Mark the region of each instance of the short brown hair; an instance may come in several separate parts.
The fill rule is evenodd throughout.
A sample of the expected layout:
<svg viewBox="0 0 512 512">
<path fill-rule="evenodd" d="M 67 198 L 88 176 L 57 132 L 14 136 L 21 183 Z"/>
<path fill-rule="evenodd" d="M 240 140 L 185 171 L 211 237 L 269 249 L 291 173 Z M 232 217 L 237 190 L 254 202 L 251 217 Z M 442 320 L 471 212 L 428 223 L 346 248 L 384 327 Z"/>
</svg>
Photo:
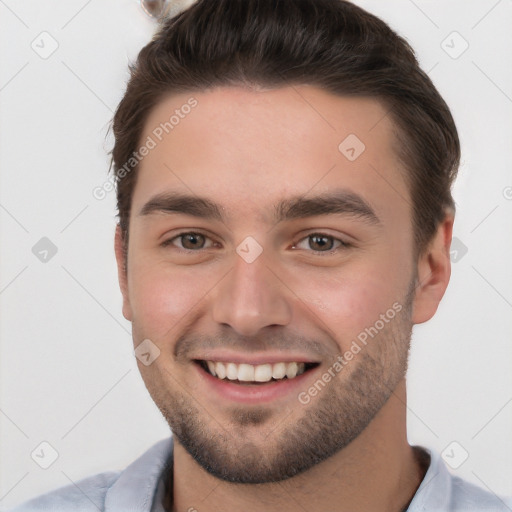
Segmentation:
<svg viewBox="0 0 512 512">
<path fill-rule="evenodd" d="M 296 84 L 314 85 L 340 96 L 373 97 L 381 101 L 396 126 L 397 156 L 407 170 L 406 180 L 411 195 L 416 254 L 420 254 L 434 235 L 448 208 L 455 211 L 451 188 L 460 161 L 460 145 L 455 123 L 448 107 L 425 72 L 420 69 L 412 48 L 383 21 L 350 2 L 342 0 L 200 0 L 175 17 L 164 19 L 150 42 L 141 50 L 135 63 L 129 65 L 130 75 L 126 91 L 113 117 L 114 146 L 111 152 L 116 181 L 118 214 L 124 242 L 127 248 L 130 209 L 137 173 L 137 162 L 131 158 L 140 144 L 144 124 L 152 108 L 168 94 L 205 90 L 217 86 L 255 85 L 272 88 Z"/>
</svg>

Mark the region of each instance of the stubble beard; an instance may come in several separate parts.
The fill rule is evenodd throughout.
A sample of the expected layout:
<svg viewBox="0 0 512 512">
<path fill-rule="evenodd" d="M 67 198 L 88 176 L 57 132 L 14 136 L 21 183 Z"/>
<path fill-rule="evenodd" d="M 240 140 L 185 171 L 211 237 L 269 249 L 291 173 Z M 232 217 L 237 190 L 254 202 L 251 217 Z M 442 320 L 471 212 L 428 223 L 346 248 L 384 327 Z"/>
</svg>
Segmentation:
<svg viewBox="0 0 512 512">
<path fill-rule="evenodd" d="M 215 408 L 200 397 L 194 397 L 181 386 L 173 386 L 172 390 L 161 382 L 146 382 L 149 391 L 178 441 L 203 469 L 215 477 L 228 482 L 248 484 L 279 482 L 306 471 L 337 453 L 358 437 L 388 400 L 398 384 L 406 375 L 412 328 L 412 295 L 409 291 L 402 309 L 354 358 L 348 365 L 305 406 L 298 399 L 291 414 L 272 407 L 233 407 L 229 412 L 227 422 L 225 413 L 215 416 Z"/>
</svg>

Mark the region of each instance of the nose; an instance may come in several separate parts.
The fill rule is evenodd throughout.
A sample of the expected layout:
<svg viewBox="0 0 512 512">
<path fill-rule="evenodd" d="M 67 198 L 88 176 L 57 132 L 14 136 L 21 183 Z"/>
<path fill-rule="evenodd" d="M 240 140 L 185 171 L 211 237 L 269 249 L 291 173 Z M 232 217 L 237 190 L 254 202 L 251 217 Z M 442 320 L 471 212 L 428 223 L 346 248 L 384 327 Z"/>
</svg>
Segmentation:
<svg viewBox="0 0 512 512">
<path fill-rule="evenodd" d="M 262 255 L 250 264 L 236 254 L 234 266 L 216 288 L 212 301 L 213 315 L 214 321 L 220 324 L 228 325 L 242 336 L 255 336 L 260 329 L 270 326 L 283 326 L 290 323 L 292 315 L 292 293 L 277 276 L 277 272 L 269 267 L 265 259 Z"/>
</svg>

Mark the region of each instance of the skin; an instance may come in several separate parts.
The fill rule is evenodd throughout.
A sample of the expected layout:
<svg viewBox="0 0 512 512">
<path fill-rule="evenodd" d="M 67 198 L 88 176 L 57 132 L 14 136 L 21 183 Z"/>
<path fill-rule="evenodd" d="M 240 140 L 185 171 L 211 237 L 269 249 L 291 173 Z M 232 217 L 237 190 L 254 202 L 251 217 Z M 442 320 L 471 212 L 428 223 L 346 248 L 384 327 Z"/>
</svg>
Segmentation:
<svg viewBox="0 0 512 512">
<path fill-rule="evenodd" d="M 411 201 L 402 169 L 394 152 L 394 126 L 384 107 L 375 99 L 338 97 L 311 85 L 267 89 L 225 86 L 208 91 L 168 96 L 150 112 L 141 141 L 193 95 L 199 103 L 141 162 L 132 202 L 127 262 L 124 257 L 120 227 L 116 231 L 115 246 L 125 318 L 132 322 L 134 346 L 148 338 L 160 349 L 160 356 L 149 366 L 138 363 L 144 382 L 175 434 L 173 501 L 168 510 L 233 511 L 280 510 L 399 511 L 411 499 L 425 474 L 407 441 L 405 373 L 412 326 L 429 320 L 434 314 L 449 282 L 453 214 L 447 213 L 426 251 L 414 260 Z M 396 302 L 403 308 L 308 404 L 299 403 L 295 392 L 265 404 L 235 404 L 218 396 L 200 376 L 192 359 L 208 359 L 209 351 L 226 348 L 239 354 L 262 355 L 268 351 L 301 354 L 320 364 L 304 378 L 300 391 L 307 391 L 366 328 L 373 325 Z M 272 223 L 272 206 L 280 200 L 298 194 L 315 195 L 342 187 L 362 196 L 380 218 L 378 226 L 349 215 L 325 215 Z M 138 213 L 151 196 L 164 191 L 177 191 L 206 197 L 221 204 L 226 222 L 163 212 L 142 216 Z M 316 231 L 353 244 L 329 255 L 314 254 L 321 249 L 306 237 Z M 363 141 L 367 149 L 352 163 L 337 148 L 352 132 Z M 257 240 L 264 252 L 249 264 L 235 250 L 248 235 Z M 178 252 L 188 242 L 176 235 L 190 231 L 207 235 L 193 251 Z M 297 475 L 285 475 L 290 460 L 305 465 Z M 261 483 L 234 483 L 228 480 L 238 475 Z M 208 472 L 198 454 L 203 454 L 215 467 Z M 308 447 L 325 455 L 314 461 Z M 174 245 L 160 245 L 171 238 Z M 299 336 L 312 343 L 298 343 Z"/>
</svg>

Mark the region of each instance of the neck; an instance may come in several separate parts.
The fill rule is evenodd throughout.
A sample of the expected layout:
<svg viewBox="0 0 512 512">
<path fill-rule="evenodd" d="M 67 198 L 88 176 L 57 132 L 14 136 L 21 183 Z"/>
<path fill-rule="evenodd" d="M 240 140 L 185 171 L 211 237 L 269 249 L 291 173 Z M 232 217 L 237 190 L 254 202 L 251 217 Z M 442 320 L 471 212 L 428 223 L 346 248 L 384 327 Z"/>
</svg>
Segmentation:
<svg viewBox="0 0 512 512">
<path fill-rule="evenodd" d="M 336 510 L 341 512 L 359 510 L 370 512 L 402 512 L 414 495 L 424 476 L 424 472 L 407 440 L 406 429 L 406 401 L 405 380 L 403 380 L 385 405 L 361 434 L 345 448 L 330 458 L 301 474 L 280 482 L 264 484 L 235 484 L 217 479 L 204 470 L 188 453 L 175 438 L 173 480 L 173 511 L 190 510 L 196 509 L 205 512 L 221 510 L 228 512 L 243 510 L 247 512 L 260 511 L 263 505 L 268 512 L 286 512 L 302 508 L 306 510 Z"/>
</svg>

